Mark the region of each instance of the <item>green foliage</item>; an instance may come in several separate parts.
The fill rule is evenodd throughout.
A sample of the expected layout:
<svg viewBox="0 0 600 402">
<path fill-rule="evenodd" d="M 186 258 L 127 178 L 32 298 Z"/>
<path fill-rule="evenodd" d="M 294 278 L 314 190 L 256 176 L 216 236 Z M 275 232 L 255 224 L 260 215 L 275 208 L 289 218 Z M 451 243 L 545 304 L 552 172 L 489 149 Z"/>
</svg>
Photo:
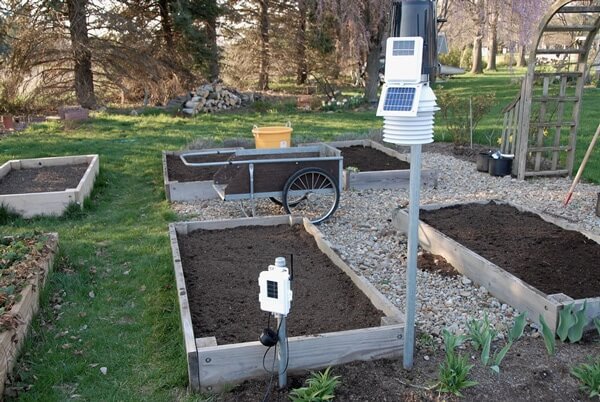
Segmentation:
<svg viewBox="0 0 600 402">
<path fill-rule="evenodd" d="M 454 353 L 455 349 L 463 344 L 468 338 L 467 336 L 463 335 L 456 335 L 445 329 L 442 330 L 442 335 L 445 347 L 446 355 Z"/>
<path fill-rule="evenodd" d="M 439 55 L 439 60 L 441 64 L 456 67 L 460 67 L 461 61 L 461 53 L 460 49 L 456 48 L 451 48 L 447 54 L 443 54 Z"/>
<path fill-rule="evenodd" d="M 441 392 L 448 392 L 460 396 L 462 389 L 476 385 L 477 383 L 468 379 L 468 375 L 473 366 L 468 364 L 468 360 L 465 356 L 461 356 L 456 353 L 455 349 L 464 343 L 469 337 L 462 335 L 454 335 L 445 328 L 442 332 L 446 354 L 445 361 L 439 366 L 438 380 L 437 389 Z"/>
<path fill-rule="evenodd" d="M 512 344 L 522 336 L 526 322 L 526 317 L 525 313 L 521 313 L 520 315 L 516 317 L 513 326 L 509 331 L 508 336 L 508 341 L 506 345 L 498 352 L 494 354 L 493 360 L 494 364 L 490 367 L 494 372 L 499 373 L 500 371 L 500 365 L 502 361 L 512 346 Z"/>
<path fill-rule="evenodd" d="M 510 343 L 514 342 L 520 338 L 523 334 L 524 329 L 526 324 L 526 315 L 525 313 L 521 313 L 520 315 L 515 318 L 513 326 L 510 330 L 508 334 L 509 340 Z"/>
<path fill-rule="evenodd" d="M 438 96 L 438 101 L 441 111 L 441 115 L 448 131 L 452 136 L 454 144 L 463 145 L 470 142 L 471 123 L 473 131 L 488 111 L 489 112 L 496 101 L 495 93 L 491 92 L 489 93 L 476 95 L 471 97 L 472 118 L 471 116 L 469 98 L 459 96 L 449 92 L 441 92 Z"/>
<path fill-rule="evenodd" d="M 340 376 L 332 376 L 331 373 L 330 366 L 323 372 L 312 372 L 310 377 L 306 381 L 306 387 L 297 388 L 292 390 L 289 395 L 290 400 L 294 402 L 321 402 L 333 400 L 335 388 L 340 384 Z"/>
<path fill-rule="evenodd" d="M 582 383 L 581 388 L 584 392 L 589 392 L 589 398 L 600 397 L 600 361 L 596 361 L 595 363 L 589 364 L 584 363 L 571 369 L 571 374 L 574 376 Z"/>
<path fill-rule="evenodd" d="M 542 315 L 540 314 L 539 318 L 542 328 L 542 334 L 543 338 L 547 351 L 549 355 L 554 355 L 556 346 L 555 335 L 553 331 L 549 327 L 545 321 Z"/>
<path fill-rule="evenodd" d="M 498 332 L 491 326 L 487 313 L 484 316 L 483 320 L 473 319 L 468 320 L 467 325 L 468 335 L 471 342 L 475 350 L 479 350 L 483 348 L 485 344 L 492 340 L 497 336 Z"/>
<path fill-rule="evenodd" d="M 6 269 L 18 262 L 23 260 L 32 250 L 38 250 L 37 245 L 43 238 L 40 234 L 25 234 L 21 235 L 4 237 L 0 239 L 0 270 Z"/>
<path fill-rule="evenodd" d="M 469 364 L 466 356 L 462 356 L 452 353 L 447 355 L 445 361 L 440 366 L 437 389 L 441 392 L 452 393 L 458 396 L 462 396 L 461 391 L 465 388 L 474 386 L 479 383 L 468 379 L 469 373 L 473 366 Z"/>
<path fill-rule="evenodd" d="M 569 340 L 570 343 L 574 343 L 580 341 L 583 335 L 583 331 L 588 322 L 586 314 L 587 302 L 584 302 L 584 304 L 580 310 L 574 312 L 574 305 L 572 304 L 565 306 L 559 313 L 559 322 L 556 333 L 562 342 Z"/>
<path fill-rule="evenodd" d="M 595 326 L 597 330 L 599 335 L 600 335 L 600 318 L 595 318 L 593 321 Z"/>
</svg>

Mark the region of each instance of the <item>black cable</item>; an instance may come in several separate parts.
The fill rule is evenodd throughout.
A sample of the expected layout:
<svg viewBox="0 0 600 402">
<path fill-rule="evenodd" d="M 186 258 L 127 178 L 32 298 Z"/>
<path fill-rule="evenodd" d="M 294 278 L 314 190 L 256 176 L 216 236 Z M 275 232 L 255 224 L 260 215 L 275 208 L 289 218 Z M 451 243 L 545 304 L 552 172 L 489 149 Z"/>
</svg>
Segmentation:
<svg viewBox="0 0 600 402">
<path fill-rule="evenodd" d="M 274 348 L 273 360 L 272 363 L 271 374 L 269 382 L 264 396 L 262 400 L 262 402 L 266 402 L 269 398 L 272 387 L 273 378 L 275 373 L 274 368 L 277 352 L 277 343 Z M 271 348 L 272 347 L 269 347 L 263 356 L 263 368 L 268 372 L 270 371 L 266 369 L 265 364 L 265 359 L 268 352 Z"/>
</svg>

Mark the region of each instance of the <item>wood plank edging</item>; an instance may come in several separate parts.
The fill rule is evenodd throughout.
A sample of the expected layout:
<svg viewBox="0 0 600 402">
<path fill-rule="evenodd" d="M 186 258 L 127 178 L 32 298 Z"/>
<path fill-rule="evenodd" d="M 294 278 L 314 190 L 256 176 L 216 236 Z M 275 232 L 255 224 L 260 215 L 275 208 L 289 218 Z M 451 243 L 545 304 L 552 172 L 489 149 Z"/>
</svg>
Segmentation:
<svg viewBox="0 0 600 402">
<path fill-rule="evenodd" d="M 0 333 L 0 372 L 0 401 L 2 397 L 6 380 L 8 375 L 12 370 L 17 360 L 18 355 L 29 330 L 31 321 L 39 308 L 41 294 L 49 274 L 53 268 L 55 257 L 58 252 L 58 244 L 59 238 L 58 233 L 45 233 L 49 237 L 46 246 L 50 249 L 47 257 L 40 261 L 41 272 L 36 273 L 35 277 L 31 279 L 29 284 L 21 291 L 21 300 L 15 304 L 8 313 L 14 316 L 18 316 L 21 322 L 16 329 L 7 330 Z"/>
<path fill-rule="evenodd" d="M 194 390 L 200 390 L 200 381 L 198 365 L 198 360 L 196 343 L 193 328 L 189 303 L 183 270 L 177 238 L 177 232 L 175 224 L 169 224 L 169 236 L 171 244 L 172 256 L 178 296 L 180 315 L 188 368 L 189 387 Z"/>
<path fill-rule="evenodd" d="M 386 326 L 294 337 L 288 339 L 289 357 L 288 372 L 312 369 L 319 369 L 329 366 L 342 364 L 358 360 L 372 360 L 382 358 L 395 358 L 400 356 L 403 344 L 402 338 L 404 329 L 403 325 L 390 325 Z M 209 347 L 198 349 L 198 360 L 203 391 L 216 392 L 247 379 L 268 375 L 262 365 L 266 348 L 258 342 L 241 343 Z M 273 358 L 272 351 L 267 357 L 269 362 Z"/>
</svg>

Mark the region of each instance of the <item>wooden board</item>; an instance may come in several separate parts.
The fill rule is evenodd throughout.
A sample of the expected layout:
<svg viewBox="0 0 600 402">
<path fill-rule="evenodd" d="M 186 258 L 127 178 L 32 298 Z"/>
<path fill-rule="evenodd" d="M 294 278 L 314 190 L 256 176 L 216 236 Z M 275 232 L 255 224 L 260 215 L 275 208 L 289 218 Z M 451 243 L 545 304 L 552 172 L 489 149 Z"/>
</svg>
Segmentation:
<svg viewBox="0 0 600 402">
<path fill-rule="evenodd" d="M 520 311 L 525 312 L 532 321 L 539 323 L 539 316 L 542 315 L 551 329 L 556 330 L 558 323 L 558 312 L 568 303 L 583 304 L 584 300 L 562 301 L 554 295 L 547 295 L 452 239 L 424 222 L 419 221 L 419 241 L 421 246 L 432 253 L 441 255 L 461 273 L 477 284 L 483 286 L 494 296 Z M 566 230 L 577 230 L 592 240 L 599 242 L 599 236 L 578 229 L 577 225 L 559 218 L 538 212 L 521 206 L 506 202 L 493 200 L 497 203 L 506 204 L 514 207 L 521 211 L 535 213 L 541 218 Z M 402 232 L 408 232 L 409 213 L 403 209 L 396 209 L 393 213 L 393 225 Z M 600 298 L 586 298 L 588 305 L 588 316 L 592 317 L 600 314 Z M 456 205 L 477 203 L 486 204 L 491 200 L 449 204 L 424 205 L 420 208 L 427 210 L 433 210 Z"/>
<path fill-rule="evenodd" d="M 402 345 L 403 325 L 392 325 L 387 326 L 320 334 L 312 336 L 289 337 L 288 347 L 289 355 L 288 372 L 311 369 L 312 370 L 359 360 L 371 360 L 385 358 L 396 358 L 401 355 Z M 207 391 L 219 391 L 225 387 L 252 378 L 268 376 L 263 367 L 263 358 L 266 348 L 258 342 L 243 343 L 202 348 L 198 350 L 201 384 L 201 389 Z M 272 362 L 273 356 L 271 349 L 266 358 L 266 362 Z"/>
<path fill-rule="evenodd" d="M 99 155 L 81 155 L 75 156 L 41 158 L 33 159 L 11 160 L 0 166 L 0 178 L 6 175 L 13 169 L 30 169 L 43 167 L 72 165 L 86 163 L 88 166 L 77 187 L 73 189 L 67 189 L 63 191 L 32 193 L 0 195 L 0 204 L 4 205 L 10 210 L 27 218 L 39 215 L 61 215 L 70 204 L 76 203 L 83 209 L 83 202 L 91 193 L 97 175 L 99 171 Z"/>
<path fill-rule="evenodd" d="M 383 311 L 382 326 L 377 327 L 289 338 L 290 359 L 289 370 L 316 369 L 335 364 L 340 364 L 356 360 L 366 360 L 382 358 L 394 358 L 400 355 L 403 344 L 403 332 L 402 313 L 364 278 L 352 271 L 335 252 L 316 227 L 306 219 L 287 215 L 237 219 L 172 223 L 169 227 L 184 339 L 186 350 L 190 388 L 194 390 L 217 391 L 227 384 L 233 384 L 249 378 L 266 375 L 262 365 L 262 359 L 266 349 L 258 342 L 251 342 L 217 346 L 215 336 L 195 339 L 194 335 L 177 239 L 178 234 L 184 235 L 195 230 L 220 230 L 244 226 L 270 226 L 284 224 L 292 225 L 303 224 L 306 231 L 314 237 L 319 249 L 327 255 L 333 263 L 349 275 L 354 284 L 365 293 L 375 307 Z"/>
<path fill-rule="evenodd" d="M 356 172 L 344 169 L 343 176 L 343 190 L 382 189 L 405 189 L 409 187 L 410 169 Z M 369 147 L 381 152 L 389 156 L 405 162 L 410 163 L 409 155 L 400 153 L 399 152 L 374 141 L 365 139 L 359 140 L 337 141 L 327 143 L 327 145 L 337 148 L 343 148 L 355 146 Z M 421 174 L 421 178 L 422 186 L 426 186 L 437 187 L 437 183 L 439 175 L 438 170 L 430 168 L 425 165 L 422 169 Z"/>
<path fill-rule="evenodd" d="M 18 317 L 21 323 L 16 329 L 8 330 L 0 333 L 0 400 L 3 393 L 5 381 L 15 364 L 20 350 L 28 331 L 30 322 L 37 311 L 39 307 L 39 297 L 44 285 L 49 272 L 52 270 L 54 258 L 58 250 L 58 233 L 50 233 L 48 242 L 46 244 L 50 250 L 49 254 L 42 260 L 39 263 L 41 271 L 31 279 L 30 283 L 21 293 L 21 300 L 12 308 L 10 312 L 13 316 Z"/>
</svg>

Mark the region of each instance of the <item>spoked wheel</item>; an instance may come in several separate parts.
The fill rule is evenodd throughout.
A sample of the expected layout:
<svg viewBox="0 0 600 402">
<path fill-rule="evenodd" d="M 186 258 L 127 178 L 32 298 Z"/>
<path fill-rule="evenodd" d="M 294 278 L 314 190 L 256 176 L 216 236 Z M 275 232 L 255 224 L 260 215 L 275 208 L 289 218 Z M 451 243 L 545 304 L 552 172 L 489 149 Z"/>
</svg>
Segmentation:
<svg viewBox="0 0 600 402">
<path fill-rule="evenodd" d="M 297 172 L 289 178 L 284 187 L 283 192 L 283 206 L 287 213 L 295 215 L 299 215 L 307 218 L 313 223 L 319 223 L 327 219 L 338 208 L 340 193 L 337 184 L 330 174 L 323 170 L 318 168 L 305 168 Z"/>
<path fill-rule="evenodd" d="M 278 198 L 274 197 L 269 197 L 270 201 L 279 206 L 283 206 L 283 202 Z M 295 206 L 295 204 L 289 206 L 293 207 Z"/>
</svg>

